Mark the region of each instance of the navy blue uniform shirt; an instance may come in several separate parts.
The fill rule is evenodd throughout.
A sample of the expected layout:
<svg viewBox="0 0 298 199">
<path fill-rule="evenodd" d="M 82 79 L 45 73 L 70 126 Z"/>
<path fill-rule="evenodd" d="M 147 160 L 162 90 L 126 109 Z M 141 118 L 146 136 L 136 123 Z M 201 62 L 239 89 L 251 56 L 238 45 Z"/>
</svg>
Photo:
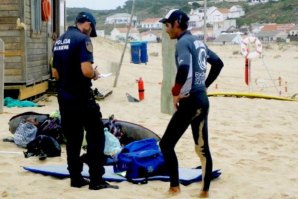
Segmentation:
<svg viewBox="0 0 298 199">
<path fill-rule="evenodd" d="M 77 95 L 83 96 L 87 95 L 92 85 L 91 79 L 84 76 L 81 69 L 81 63 L 87 61 L 93 63 L 93 49 L 91 41 L 89 37 L 81 32 L 80 30 L 73 26 L 72 26 L 62 35 L 61 35 L 55 43 L 53 50 L 54 57 L 53 62 L 53 67 L 57 69 L 59 76 L 59 84 L 60 90 L 65 91 Z"/>
</svg>

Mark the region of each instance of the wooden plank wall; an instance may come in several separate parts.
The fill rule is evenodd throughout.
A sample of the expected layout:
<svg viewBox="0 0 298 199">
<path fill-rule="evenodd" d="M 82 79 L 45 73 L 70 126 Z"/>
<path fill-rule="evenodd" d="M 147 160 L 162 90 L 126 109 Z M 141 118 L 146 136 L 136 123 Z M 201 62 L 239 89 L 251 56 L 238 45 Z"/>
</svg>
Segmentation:
<svg viewBox="0 0 298 199">
<path fill-rule="evenodd" d="M 24 41 L 22 37 L 22 32 L 16 28 L 16 21 L 20 16 L 20 0 L 0 0 L 0 37 L 5 43 L 5 70 L 4 74 L 5 78 L 5 83 L 10 82 L 24 82 L 24 72 L 23 68 L 24 62 L 24 57 L 25 55 L 23 51 L 23 47 Z"/>
<path fill-rule="evenodd" d="M 36 34 L 31 31 L 30 32 L 30 36 L 29 34 L 26 38 L 27 60 L 27 66 L 26 70 L 27 76 L 27 84 L 34 84 L 45 80 L 49 78 L 50 76 L 49 66 L 48 45 L 48 38 L 50 34 L 47 29 L 48 29 L 48 25 L 45 21 L 40 23 L 42 24 L 40 34 Z M 32 1 L 30 0 L 25 0 L 25 16 L 26 22 L 31 28 L 31 21 L 32 23 L 31 16 L 31 6 Z"/>
<path fill-rule="evenodd" d="M 34 1 L 28 0 L 0 0 L 0 37 L 5 43 L 5 49 L 6 53 L 5 62 L 5 83 L 24 84 L 29 85 L 37 83 L 47 79 L 50 77 L 50 73 L 48 69 L 49 52 L 48 51 L 48 23 L 42 22 L 40 34 L 33 34 L 31 26 L 31 10 L 32 12 L 31 5 Z M 17 18 L 20 18 L 22 23 L 26 24 L 26 30 L 17 29 L 16 24 Z"/>
</svg>

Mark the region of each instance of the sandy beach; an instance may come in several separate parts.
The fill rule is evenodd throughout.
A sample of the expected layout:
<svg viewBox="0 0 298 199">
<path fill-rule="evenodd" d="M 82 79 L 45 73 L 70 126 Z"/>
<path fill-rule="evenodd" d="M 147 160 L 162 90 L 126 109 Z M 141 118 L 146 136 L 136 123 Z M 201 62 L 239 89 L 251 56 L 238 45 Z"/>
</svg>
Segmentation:
<svg viewBox="0 0 298 199">
<path fill-rule="evenodd" d="M 219 199 L 293 199 L 298 198 L 298 129 L 297 125 L 298 117 L 298 102 L 274 100 L 227 97 L 210 97 L 209 132 L 209 137 L 214 169 L 221 169 L 222 175 L 211 183 L 210 198 Z M 2 142 L 2 139 L 12 136 L 8 129 L 8 121 L 14 115 L 28 111 L 33 111 L 41 113 L 50 113 L 58 110 L 58 104 L 55 96 L 48 96 L 38 103 L 46 106 L 33 108 L 10 108 L 4 107 L 4 113 L 0 115 L 0 198 L 40 198 L 44 199 L 63 198 L 75 199 L 84 198 L 113 198 L 124 199 L 169 198 L 167 191 L 170 183 L 159 181 L 151 181 L 144 185 L 136 185 L 128 182 L 114 183 L 120 186 L 119 190 L 108 189 L 97 191 L 90 191 L 87 186 L 80 189 L 70 187 L 69 179 L 60 179 L 31 173 L 23 170 L 22 166 L 39 165 L 61 165 L 66 164 L 66 153 L 63 145 L 61 157 L 49 158 L 42 162 L 36 157 L 24 158 L 23 153 L 24 149 L 18 147 L 13 143 Z M 171 116 L 160 112 L 161 85 L 163 77 L 162 70 L 162 63 L 161 44 L 148 44 L 148 50 L 149 60 L 147 64 L 134 64 L 130 62 L 130 49 L 126 51 L 119 77 L 117 87 L 113 87 L 115 76 L 99 79 L 93 83 L 94 88 L 105 89 L 112 89 L 114 93 L 99 102 L 104 119 L 114 114 L 115 118 L 140 124 L 152 130 L 162 136 Z M 213 85 L 209 88 L 208 92 L 254 92 L 277 96 L 290 97 L 298 93 L 298 44 L 276 44 L 264 45 L 262 58 L 252 59 L 251 68 L 252 86 L 247 86 L 244 81 L 244 58 L 240 53 L 240 47 L 236 45 L 212 45 L 208 46 L 221 57 L 225 65 L 220 76 Z M 114 72 L 115 68 L 111 66 L 113 62 L 120 62 L 123 45 L 101 38 L 93 39 L 95 63 L 102 73 Z M 190 129 L 188 129 L 180 140 L 176 147 L 180 167 L 193 168 L 200 164 L 199 160 L 195 153 Z M 171 198 L 188 199 L 197 198 L 201 187 L 201 183 L 193 183 L 188 186 L 182 186 L 182 193 Z M 132 103 L 127 100 L 125 93 L 138 97 L 138 93 L 136 81 L 139 77 L 143 78 L 145 86 L 145 100 L 139 103 Z"/>
</svg>

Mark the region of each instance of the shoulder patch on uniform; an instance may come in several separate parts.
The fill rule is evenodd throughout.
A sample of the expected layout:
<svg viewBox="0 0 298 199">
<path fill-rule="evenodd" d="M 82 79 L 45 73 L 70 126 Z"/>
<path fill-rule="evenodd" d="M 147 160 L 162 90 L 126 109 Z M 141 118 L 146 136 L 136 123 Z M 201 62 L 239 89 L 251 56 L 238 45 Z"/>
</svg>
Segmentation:
<svg viewBox="0 0 298 199">
<path fill-rule="evenodd" d="M 86 43 L 86 48 L 91 54 L 93 51 L 93 46 L 91 42 L 92 41 L 86 41 L 85 45 Z"/>
</svg>

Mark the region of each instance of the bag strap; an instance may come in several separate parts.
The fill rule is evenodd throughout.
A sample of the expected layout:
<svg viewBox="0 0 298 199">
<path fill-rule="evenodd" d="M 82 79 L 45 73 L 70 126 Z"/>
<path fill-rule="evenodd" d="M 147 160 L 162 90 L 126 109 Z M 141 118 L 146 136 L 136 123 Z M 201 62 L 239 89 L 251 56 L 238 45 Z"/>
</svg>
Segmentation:
<svg viewBox="0 0 298 199">
<path fill-rule="evenodd" d="M 135 184 L 148 184 L 148 177 L 145 178 L 141 180 L 138 178 L 138 180 L 131 179 L 127 179 L 127 181 L 132 183 Z"/>
<path fill-rule="evenodd" d="M 135 184 L 148 184 L 148 180 L 149 176 L 147 171 L 143 168 L 142 167 L 143 171 L 144 169 L 145 177 L 141 178 L 137 178 L 137 180 L 131 179 L 132 178 L 127 178 L 127 181 L 132 183 Z"/>
</svg>

